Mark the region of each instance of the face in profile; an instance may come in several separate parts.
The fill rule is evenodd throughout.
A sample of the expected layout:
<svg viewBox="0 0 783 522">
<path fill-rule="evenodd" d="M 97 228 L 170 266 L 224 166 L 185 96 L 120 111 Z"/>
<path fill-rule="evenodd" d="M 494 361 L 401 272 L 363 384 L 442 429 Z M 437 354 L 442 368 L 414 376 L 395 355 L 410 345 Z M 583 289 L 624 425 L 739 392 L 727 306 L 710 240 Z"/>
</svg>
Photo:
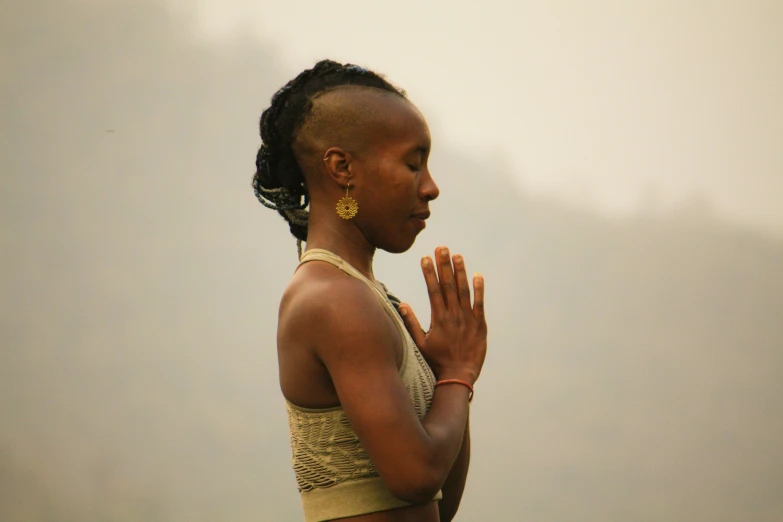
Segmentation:
<svg viewBox="0 0 783 522">
<path fill-rule="evenodd" d="M 429 170 L 428 162 L 432 139 L 426 122 L 419 110 L 404 98 L 387 98 L 383 112 L 384 117 L 382 125 L 375 127 L 370 146 L 367 150 L 356 154 L 351 165 L 352 172 L 356 177 L 356 189 L 353 195 L 359 204 L 359 212 L 355 219 L 358 226 L 374 247 L 394 253 L 406 252 L 413 244 L 417 236 L 426 226 L 425 220 L 429 217 L 429 202 L 439 196 L 439 190 Z"/>
</svg>

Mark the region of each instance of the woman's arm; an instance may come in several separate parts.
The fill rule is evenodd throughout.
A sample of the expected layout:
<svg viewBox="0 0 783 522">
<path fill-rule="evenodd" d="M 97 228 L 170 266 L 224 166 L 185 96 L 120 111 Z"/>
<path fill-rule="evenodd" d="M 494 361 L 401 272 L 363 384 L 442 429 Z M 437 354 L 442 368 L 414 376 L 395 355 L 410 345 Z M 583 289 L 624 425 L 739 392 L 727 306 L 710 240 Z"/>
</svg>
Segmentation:
<svg viewBox="0 0 783 522">
<path fill-rule="evenodd" d="M 469 389 L 458 385 L 439 386 L 434 393 L 430 409 L 423 422 L 419 420 L 409 395 L 399 375 L 395 353 L 394 339 L 399 339 L 385 312 L 378 304 L 377 297 L 360 281 L 347 279 L 334 285 L 330 294 L 312 301 L 319 311 L 308 315 L 311 330 L 318 332 L 317 354 L 329 372 L 340 402 L 363 446 L 387 487 L 395 496 L 412 504 L 429 503 L 444 483 L 459 453 L 467 419 Z M 453 377 L 467 380 L 470 376 L 457 373 Z"/>
<path fill-rule="evenodd" d="M 362 282 L 350 277 L 338 277 L 322 285 L 314 284 L 308 290 L 303 307 L 291 327 L 312 333 L 315 352 L 328 371 L 340 402 L 364 448 L 390 491 L 399 498 L 413 504 L 427 504 L 444 485 L 461 451 L 468 413 L 468 388 L 457 385 L 437 386 L 430 408 L 423 422 L 419 421 L 409 396 L 399 376 L 395 344 L 401 341 L 373 292 Z M 474 279 L 475 306 L 471 307 L 469 285 L 461 259 L 456 263 L 456 277 L 447 250 L 438 260 L 438 275 L 430 259 L 423 267 L 433 310 L 433 321 L 430 333 L 415 340 L 442 379 L 459 379 L 474 383 L 481 370 L 486 350 L 486 324 L 483 312 L 483 279 Z M 406 307 L 408 328 L 414 323 L 421 330 L 412 312 Z"/>
<path fill-rule="evenodd" d="M 440 522 L 451 522 L 455 515 L 459 507 L 465 486 L 470 458 L 470 439 L 469 418 L 466 426 L 461 448 L 453 467 L 442 488 L 443 497 L 439 504 Z"/>
</svg>

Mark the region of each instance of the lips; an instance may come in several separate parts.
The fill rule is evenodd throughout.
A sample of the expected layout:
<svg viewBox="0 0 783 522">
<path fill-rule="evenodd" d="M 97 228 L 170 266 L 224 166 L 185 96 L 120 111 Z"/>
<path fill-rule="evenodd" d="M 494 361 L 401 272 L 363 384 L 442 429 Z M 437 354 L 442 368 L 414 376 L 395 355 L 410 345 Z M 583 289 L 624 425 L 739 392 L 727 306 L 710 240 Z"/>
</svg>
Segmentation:
<svg viewBox="0 0 783 522">
<path fill-rule="evenodd" d="M 415 213 L 411 217 L 413 221 L 420 230 L 426 229 L 426 222 L 425 220 L 429 218 L 431 212 L 427 211 L 423 211 Z"/>
</svg>

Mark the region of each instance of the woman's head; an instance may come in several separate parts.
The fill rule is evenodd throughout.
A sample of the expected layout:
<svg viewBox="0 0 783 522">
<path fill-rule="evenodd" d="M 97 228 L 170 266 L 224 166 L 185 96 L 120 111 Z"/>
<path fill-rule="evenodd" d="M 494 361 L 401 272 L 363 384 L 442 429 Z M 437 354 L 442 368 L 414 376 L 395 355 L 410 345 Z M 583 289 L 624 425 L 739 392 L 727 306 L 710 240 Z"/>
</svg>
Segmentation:
<svg viewBox="0 0 783 522">
<path fill-rule="evenodd" d="M 298 75 L 273 96 L 271 105 L 261 116 L 261 136 L 263 144 L 257 156 L 253 185 L 258 199 L 266 206 L 276 210 L 288 221 L 291 232 L 300 241 L 307 240 L 310 215 L 333 221 L 335 226 L 354 228 L 373 246 L 394 252 L 408 250 L 421 228 L 421 221 L 412 219 L 413 214 L 426 213 L 428 201 L 438 196 L 438 190 L 429 174 L 427 163 L 430 144 L 429 131 L 421 114 L 406 98 L 405 93 L 375 73 L 354 65 L 344 65 L 325 60 Z M 359 204 L 359 214 L 349 222 L 342 223 L 335 211 L 336 201 L 345 194 L 346 187 Z"/>
</svg>

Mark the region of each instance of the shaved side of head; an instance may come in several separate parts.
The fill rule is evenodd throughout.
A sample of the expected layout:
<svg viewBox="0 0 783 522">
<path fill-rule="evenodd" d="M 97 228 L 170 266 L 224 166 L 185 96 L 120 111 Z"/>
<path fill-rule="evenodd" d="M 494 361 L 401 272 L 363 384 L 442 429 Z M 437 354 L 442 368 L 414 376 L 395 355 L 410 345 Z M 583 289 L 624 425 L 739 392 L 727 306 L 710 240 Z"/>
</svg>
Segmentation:
<svg viewBox="0 0 783 522">
<path fill-rule="evenodd" d="M 362 156 L 384 141 L 394 129 L 395 116 L 402 108 L 410 110 L 412 106 L 406 99 L 392 92 L 372 87 L 347 85 L 339 87 L 319 94 L 311 100 L 312 107 L 293 140 L 293 151 L 297 161 L 308 181 L 316 181 L 313 177 L 323 159 L 323 154 L 329 147 L 339 147 L 357 156 Z"/>
<path fill-rule="evenodd" d="M 277 212 L 288 224 L 291 233 L 297 240 L 297 248 L 300 254 L 302 242 L 307 240 L 310 200 L 314 187 L 308 185 L 308 177 L 321 186 L 320 176 L 312 175 L 323 170 L 323 154 L 331 144 L 337 144 L 348 151 L 364 150 L 371 142 L 350 130 L 370 127 L 378 108 L 367 99 L 356 99 L 349 102 L 338 93 L 345 88 L 344 94 L 363 92 L 380 102 L 382 92 L 387 96 L 386 100 L 396 100 L 400 103 L 407 98 L 405 91 L 388 82 L 383 75 L 358 65 L 325 59 L 319 61 L 311 68 L 302 71 L 273 94 L 269 106 L 260 114 L 259 129 L 262 143 L 256 154 L 252 186 L 255 196 L 262 205 Z M 311 114 L 314 107 L 318 109 L 316 115 Z"/>
</svg>

